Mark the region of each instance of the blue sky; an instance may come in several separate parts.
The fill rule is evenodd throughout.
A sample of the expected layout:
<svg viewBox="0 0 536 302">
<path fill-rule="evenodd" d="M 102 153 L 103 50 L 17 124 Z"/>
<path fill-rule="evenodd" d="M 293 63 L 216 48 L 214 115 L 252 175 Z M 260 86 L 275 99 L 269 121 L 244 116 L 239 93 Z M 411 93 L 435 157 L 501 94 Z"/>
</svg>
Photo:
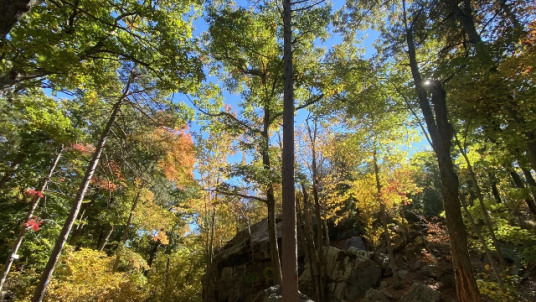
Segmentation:
<svg viewBox="0 0 536 302">
<path fill-rule="evenodd" d="M 373 44 L 378 37 L 378 33 L 371 30 L 364 32 L 360 32 L 357 34 L 358 38 L 363 38 L 362 43 L 360 46 L 364 48 L 364 58 L 369 58 L 374 55 L 375 51 Z M 225 103 L 232 106 L 232 108 L 238 112 L 241 112 L 238 104 L 240 101 L 240 97 L 229 93 L 223 89 L 223 86 L 216 77 L 208 76 L 207 82 L 215 83 L 222 88 Z M 333 47 L 333 46 L 342 42 L 342 36 L 333 32 L 330 38 L 326 39 L 325 41 L 321 41 L 321 39 L 317 39 L 317 46 L 323 47 L 327 50 Z M 207 30 L 208 28 L 207 24 L 203 18 L 199 18 L 194 23 L 195 28 L 194 35 L 199 35 Z M 296 113 L 295 124 L 297 126 L 303 123 L 307 117 L 308 113 L 307 110 L 302 109 Z M 339 0 L 332 2 L 333 11 L 337 10 L 343 7 L 345 1 Z M 227 159 L 231 162 L 242 161 L 242 155 L 240 153 Z M 190 125 L 191 131 L 199 132 L 201 127 L 194 121 Z M 242 0 L 237 2 L 238 6 L 247 7 L 249 2 Z"/>
</svg>

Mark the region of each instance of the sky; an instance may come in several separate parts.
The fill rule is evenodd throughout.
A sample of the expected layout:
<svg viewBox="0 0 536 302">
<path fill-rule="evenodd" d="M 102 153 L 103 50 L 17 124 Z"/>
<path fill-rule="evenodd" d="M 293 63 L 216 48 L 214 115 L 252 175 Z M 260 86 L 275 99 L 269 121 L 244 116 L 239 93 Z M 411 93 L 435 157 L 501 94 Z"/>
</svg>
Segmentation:
<svg viewBox="0 0 536 302">
<path fill-rule="evenodd" d="M 362 39 L 362 43 L 360 46 L 364 48 L 364 58 L 366 59 L 372 57 L 375 52 L 373 45 L 380 33 L 371 30 L 364 32 L 358 32 L 357 36 Z M 240 108 L 238 104 L 240 101 L 240 96 L 231 94 L 225 90 L 223 86 L 215 76 L 207 76 L 207 82 L 211 82 L 216 84 L 222 89 L 224 98 L 224 103 L 231 106 L 234 111 L 240 112 Z M 317 39 L 316 44 L 317 46 L 322 47 L 328 50 L 334 46 L 342 42 L 342 36 L 338 34 L 334 33 L 330 37 L 324 41 Z M 194 21 L 194 36 L 200 35 L 208 29 L 208 26 L 204 18 L 200 18 Z M 308 113 L 307 109 L 303 109 L 296 112 L 295 121 L 295 126 L 298 126 L 304 123 Z M 332 10 L 335 11 L 343 7 L 345 1 L 341 0 L 336 0 L 332 2 Z M 235 155 L 228 158 L 228 161 L 232 163 L 242 161 L 243 157 L 241 153 Z M 200 126 L 194 121 L 189 125 L 192 132 L 200 132 Z M 242 0 L 237 1 L 237 5 L 243 7 L 248 7 L 248 1 Z M 199 175 L 195 175 L 197 179 Z M 252 159 L 249 157 L 248 161 Z M 198 110 L 197 113 L 201 113 Z"/>
</svg>

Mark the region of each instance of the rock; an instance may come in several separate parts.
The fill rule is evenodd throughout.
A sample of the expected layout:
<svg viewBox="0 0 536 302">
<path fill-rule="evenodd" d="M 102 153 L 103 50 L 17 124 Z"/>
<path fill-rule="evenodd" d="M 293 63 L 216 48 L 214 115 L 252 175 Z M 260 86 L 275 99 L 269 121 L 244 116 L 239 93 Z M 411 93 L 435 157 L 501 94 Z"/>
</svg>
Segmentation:
<svg viewBox="0 0 536 302">
<path fill-rule="evenodd" d="M 354 254 L 359 257 L 364 257 L 370 259 L 372 258 L 373 254 L 373 252 L 371 252 L 355 248 L 356 247 L 350 247 L 346 252 Z"/>
<path fill-rule="evenodd" d="M 440 302 L 441 298 L 441 294 L 437 291 L 434 290 L 423 284 L 419 283 L 414 283 L 411 287 L 409 291 L 398 301 L 401 302 Z"/>
<path fill-rule="evenodd" d="M 389 298 L 386 295 L 385 296 L 383 291 L 379 291 L 371 288 L 366 292 L 365 299 L 364 298 L 363 302 L 389 302 Z"/>
<path fill-rule="evenodd" d="M 384 290 L 385 289 L 388 287 L 388 283 L 385 281 L 381 281 L 380 285 L 380 289 Z"/>
<path fill-rule="evenodd" d="M 358 297 L 364 296 L 367 290 L 374 286 L 379 282 L 381 275 L 381 268 L 368 258 L 366 254 L 340 250 L 334 247 L 324 247 L 326 270 L 326 279 L 330 281 L 325 285 L 329 301 L 355 300 Z M 313 291 L 312 284 L 312 277 L 309 266 L 307 263 L 304 271 L 299 278 L 300 288 L 305 293 L 312 295 Z"/>
<path fill-rule="evenodd" d="M 425 275 L 426 276 L 438 279 L 443 275 L 444 271 L 443 269 L 435 265 L 426 265 L 421 268 L 421 273 Z"/>
<path fill-rule="evenodd" d="M 252 302 L 277 302 L 282 301 L 282 289 L 280 285 L 276 285 L 268 288 L 260 292 L 255 298 Z M 299 302 L 314 302 L 314 301 L 310 299 L 305 295 L 300 292 L 299 293 Z"/>
<path fill-rule="evenodd" d="M 416 271 L 420 270 L 424 265 L 424 262 L 420 259 L 416 261 L 413 266 L 413 270 Z"/>
<path fill-rule="evenodd" d="M 410 273 L 406 270 L 399 270 L 398 273 L 399 277 L 403 280 L 407 278 L 409 274 Z"/>
<path fill-rule="evenodd" d="M 392 272 L 389 261 L 388 255 L 381 253 L 379 253 L 373 258 L 374 262 L 381 267 L 381 276 L 382 278 L 386 278 L 392 276 Z"/>
<path fill-rule="evenodd" d="M 243 230 L 237 233 L 235 237 L 222 248 L 215 253 L 214 260 L 211 273 L 203 276 L 203 301 L 208 302 L 227 302 L 250 301 L 261 291 L 268 286 L 273 284 L 269 244 L 267 220 L 265 219 L 251 226 L 251 238 L 247 230 Z M 281 230 L 282 222 L 278 218 L 277 223 L 277 233 L 279 239 L 281 236 Z"/>
<path fill-rule="evenodd" d="M 358 236 L 354 236 L 347 240 L 343 248 L 343 250 L 347 250 L 353 247 L 354 248 L 361 250 L 365 250 L 366 252 L 367 248 L 366 245 L 362 237 Z"/>
</svg>

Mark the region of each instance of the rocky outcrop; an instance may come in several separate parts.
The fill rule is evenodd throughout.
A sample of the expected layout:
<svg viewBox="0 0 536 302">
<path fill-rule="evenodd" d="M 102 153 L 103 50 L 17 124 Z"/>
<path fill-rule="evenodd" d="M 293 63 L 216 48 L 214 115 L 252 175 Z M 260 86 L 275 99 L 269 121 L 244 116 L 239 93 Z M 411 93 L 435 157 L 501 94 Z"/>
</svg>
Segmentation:
<svg viewBox="0 0 536 302">
<path fill-rule="evenodd" d="M 335 301 L 352 300 L 364 296 L 367 291 L 379 282 L 381 275 L 381 268 L 370 259 L 371 253 L 353 248 L 346 251 L 333 247 L 324 247 L 325 257 L 328 301 Z M 311 272 L 308 264 L 306 264 L 304 271 L 299 278 L 300 289 L 305 293 L 312 295 L 313 289 L 311 284 L 312 280 Z"/>
<path fill-rule="evenodd" d="M 400 302 L 439 302 L 441 299 L 441 295 L 440 293 L 421 283 L 414 283 L 411 287 L 409 291 L 400 299 Z"/>
<path fill-rule="evenodd" d="M 389 298 L 390 296 L 389 294 L 384 291 L 380 290 L 376 290 L 371 288 L 366 293 L 365 298 L 362 302 L 390 302 Z"/>
<path fill-rule="evenodd" d="M 263 291 L 266 287 L 273 285 L 268 233 L 266 219 L 251 226 L 251 232 L 244 230 L 240 232 L 220 250 L 216 252 L 211 270 L 203 277 L 203 301 L 208 302 L 245 302 L 256 301 L 259 292 Z M 326 284 L 329 301 L 336 301 L 349 300 L 364 296 L 367 290 L 378 283 L 381 276 L 381 268 L 371 260 L 372 253 L 362 250 L 364 243 L 360 237 L 354 236 L 344 250 L 334 247 L 325 247 Z M 301 247 L 298 247 L 299 253 L 299 274 L 300 290 L 311 297 L 315 294 L 311 284 L 311 277 L 309 265 L 305 263 Z M 278 238 L 281 238 L 281 221 L 277 221 Z"/>
<path fill-rule="evenodd" d="M 252 302 L 278 302 L 282 301 L 282 290 L 281 286 L 277 285 L 268 288 L 260 292 L 257 296 Z M 299 293 L 299 302 L 313 302 L 315 301 L 311 300 L 305 295 L 300 292 Z"/>
<path fill-rule="evenodd" d="M 268 286 L 273 285 L 268 233 L 267 220 L 265 219 L 250 228 L 251 233 L 247 230 L 242 230 L 220 250 L 214 255 L 212 269 L 203 277 L 203 301 L 208 302 L 232 302 L 253 301 L 257 294 Z M 278 238 L 281 238 L 281 220 L 277 221 L 277 230 Z"/>
</svg>

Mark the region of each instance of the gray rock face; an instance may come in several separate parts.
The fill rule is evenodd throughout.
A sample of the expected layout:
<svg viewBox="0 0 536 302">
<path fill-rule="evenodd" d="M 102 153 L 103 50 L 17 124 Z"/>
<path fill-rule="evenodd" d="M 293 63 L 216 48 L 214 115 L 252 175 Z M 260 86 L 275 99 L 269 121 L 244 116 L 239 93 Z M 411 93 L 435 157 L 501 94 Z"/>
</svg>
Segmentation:
<svg viewBox="0 0 536 302">
<path fill-rule="evenodd" d="M 441 298 L 441 294 L 437 291 L 434 290 L 423 284 L 419 283 L 414 283 L 410 289 L 398 302 L 440 302 Z"/>
<path fill-rule="evenodd" d="M 409 274 L 410 273 L 406 270 L 399 270 L 398 273 L 399 277 L 403 280 L 407 278 Z"/>
<path fill-rule="evenodd" d="M 389 302 L 389 298 L 381 291 L 376 290 L 371 288 L 366 293 L 365 300 L 364 298 L 363 302 Z"/>
<path fill-rule="evenodd" d="M 354 248 L 361 250 L 367 250 L 366 245 L 361 236 L 354 236 L 349 239 L 346 242 L 343 248 L 343 250 L 347 250 L 353 247 Z"/>
<path fill-rule="evenodd" d="M 204 276 L 203 281 L 203 301 L 208 302 L 229 302 L 250 301 L 264 288 L 273 284 L 271 262 L 268 233 L 267 220 L 265 219 L 260 222 L 251 226 L 251 235 L 245 230 L 241 231 L 220 250 L 216 252 L 212 269 L 210 273 Z M 278 238 L 281 238 L 281 220 L 277 224 Z"/>
<path fill-rule="evenodd" d="M 352 300 L 364 296 L 367 290 L 374 286 L 379 282 L 381 275 L 381 268 L 368 258 L 368 254 L 362 251 L 351 250 L 347 251 L 340 250 L 334 247 L 324 247 L 325 256 L 327 287 L 327 293 L 329 301 L 333 301 Z M 313 289 L 311 284 L 312 280 L 311 270 L 309 264 L 305 264 L 305 269 L 299 279 L 301 289 L 306 293 L 312 293 Z"/>
<path fill-rule="evenodd" d="M 252 302 L 277 302 L 282 301 L 282 290 L 281 286 L 277 285 L 266 289 L 265 290 L 260 292 L 257 296 Z M 314 301 L 310 299 L 305 295 L 300 292 L 299 293 L 299 302 L 314 302 Z"/>
<path fill-rule="evenodd" d="M 438 279 L 444 274 L 444 270 L 437 266 L 433 265 L 426 265 L 421 268 L 421 272 L 425 275 L 433 278 Z"/>
</svg>

